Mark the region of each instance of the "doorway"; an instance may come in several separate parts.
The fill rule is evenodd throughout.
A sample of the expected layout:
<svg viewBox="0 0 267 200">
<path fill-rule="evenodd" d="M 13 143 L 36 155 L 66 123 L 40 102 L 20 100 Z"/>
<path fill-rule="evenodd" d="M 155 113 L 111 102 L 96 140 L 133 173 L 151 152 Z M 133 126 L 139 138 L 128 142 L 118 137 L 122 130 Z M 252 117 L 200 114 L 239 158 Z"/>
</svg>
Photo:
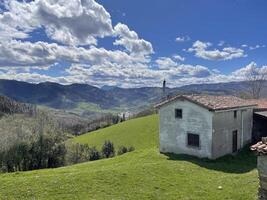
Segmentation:
<svg viewBox="0 0 267 200">
<path fill-rule="evenodd" d="M 232 142 L 233 140 L 232 147 L 232 153 L 238 152 L 237 151 L 237 146 L 238 136 L 237 138 L 238 134 L 238 131 L 236 130 L 234 131 L 233 132 L 233 137 Z"/>
</svg>

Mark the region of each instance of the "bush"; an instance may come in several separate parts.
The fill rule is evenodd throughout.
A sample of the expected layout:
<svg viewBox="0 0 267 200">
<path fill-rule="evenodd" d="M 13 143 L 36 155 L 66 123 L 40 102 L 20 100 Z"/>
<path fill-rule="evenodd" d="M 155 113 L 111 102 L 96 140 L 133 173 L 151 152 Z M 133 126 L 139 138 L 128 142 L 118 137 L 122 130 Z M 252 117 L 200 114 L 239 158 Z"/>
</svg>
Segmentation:
<svg viewBox="0 0 267 200">
<path fill-rule="evenodd" d="M 130 152 L 135 150 L 135 148 L 131 146 L 132 147 L 128 147 L 128 148 L 124 146 L 120 146 L 118 151 L 117 154 L 119 155 L 126 154 L 124 153 Z"/>
<path fill-rule="evenodd" d="M 128 148 L 128 152 L 131 152 L 135 150 L 135 148 L 131 146 L 131 147 Z"/>
<path fill-rule="evenodd" d="M 92 161 L 101 159 L 101 153 L 94 147 L 93 146 L 90 150 L 89 156 L 89 160 Z"/>
<path fill-rule="evenodd" d="M 72 145 L 68 145 L 66 159 L 66 164 L 69 165 L 83 162 L 97 160 L 101 159 L 101 153 L 94 147 L 91 148 L 87 145 L 89 144 L 70 144 Z"/>
<path fill-rule="evenodd" d="M 22 141 L 15 144 L 9 148 L 0 152 L 0 167 L 3 172 L 7 172 L 22 171 L 38 169 L 47 168 L 59 167 L 64 165 L 64 161 L 66 150 L 64 142 L 60 139 L 54 136 L 49 136 L 47 135 L 43 136 L 41 135 L 37 141 L 28 142 L 28 143 Z"/>
<path fill-rule="evenodd" d="M 127 147 L 123 146 L 120 146 L 118 151 L 117 154 L 117 155 L 121 155 L 127 153 L 128 151 Z"/>
<path fill-rule="evenodd" d="M 102 147 L 102 153 L 103 157 L 108 158 L 113 157 L 115 156 L 115 152 L 113 143 L 109 141 L 105 141 L 105 142 Z"/>
</svg>

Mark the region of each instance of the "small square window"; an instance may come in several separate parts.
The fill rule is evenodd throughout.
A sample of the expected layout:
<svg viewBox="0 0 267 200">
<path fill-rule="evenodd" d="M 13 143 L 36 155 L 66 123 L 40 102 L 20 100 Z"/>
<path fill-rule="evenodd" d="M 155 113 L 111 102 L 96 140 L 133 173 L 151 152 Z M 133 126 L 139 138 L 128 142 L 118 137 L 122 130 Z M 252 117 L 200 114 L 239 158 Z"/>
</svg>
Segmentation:
<svg viewBox="0 0 267 200">
<path fill-rule="evenodd" d="M 234 117 L 236 120 L 237 116 L 237 111 L 234 111 Z"/>
<path fill-rule="evenodd" d="M 199 139 L 199 135 L 197 134 L 188 133 L 187 142 L 188 146 L 199 147 L 200 145 Z"/>
<path fill-rule="evenodd" d="M 183 113 L 182 110 L 183 109 L 175 109 L 175 118 L 182 118 Z"/>
</svg>

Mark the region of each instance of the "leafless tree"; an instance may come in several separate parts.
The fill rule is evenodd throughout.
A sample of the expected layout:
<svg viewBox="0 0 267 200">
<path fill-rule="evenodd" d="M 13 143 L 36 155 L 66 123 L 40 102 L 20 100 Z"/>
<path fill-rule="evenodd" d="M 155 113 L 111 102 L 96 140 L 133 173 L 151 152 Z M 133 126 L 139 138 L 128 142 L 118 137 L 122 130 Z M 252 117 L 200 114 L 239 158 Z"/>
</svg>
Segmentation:
<svg viewBox="0 0 267 200">
<path fill-rule="evenodd" d="M 267 69 L 265 68 L 258 68 L 254 65 L 252 65 L 249 69 L 247 74 L 248 90 L 251 97 L 255 99 L 259 99 L 261 96 L 262 91 L 264 88 L 265 84 L 267 80 Z"/>
</svg>

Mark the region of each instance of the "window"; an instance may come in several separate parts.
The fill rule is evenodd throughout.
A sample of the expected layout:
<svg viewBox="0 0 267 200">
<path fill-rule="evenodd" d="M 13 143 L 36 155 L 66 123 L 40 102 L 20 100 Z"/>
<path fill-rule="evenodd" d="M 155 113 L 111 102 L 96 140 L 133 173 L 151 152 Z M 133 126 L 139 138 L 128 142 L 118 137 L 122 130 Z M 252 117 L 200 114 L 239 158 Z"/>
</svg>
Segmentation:
<svg viewBox="0 0 267 200">
<path fill-rule="evenodd" d="M 175 118 L 182 118 L 182 113 L 183 115 L 182 109 L 175 109 Z"/>
<path fill-rule="evenodd" d="M 237 116 L 237 111 L 234 111 L 234 117 L 236 120 Z"/>
<path fill-rule="evenodd" d="M 199 147 L 200 145 L 199 139 L 199 135 L 197 134 L 188 133 L 187 142 L 188 146 Z"/>
</svg>

